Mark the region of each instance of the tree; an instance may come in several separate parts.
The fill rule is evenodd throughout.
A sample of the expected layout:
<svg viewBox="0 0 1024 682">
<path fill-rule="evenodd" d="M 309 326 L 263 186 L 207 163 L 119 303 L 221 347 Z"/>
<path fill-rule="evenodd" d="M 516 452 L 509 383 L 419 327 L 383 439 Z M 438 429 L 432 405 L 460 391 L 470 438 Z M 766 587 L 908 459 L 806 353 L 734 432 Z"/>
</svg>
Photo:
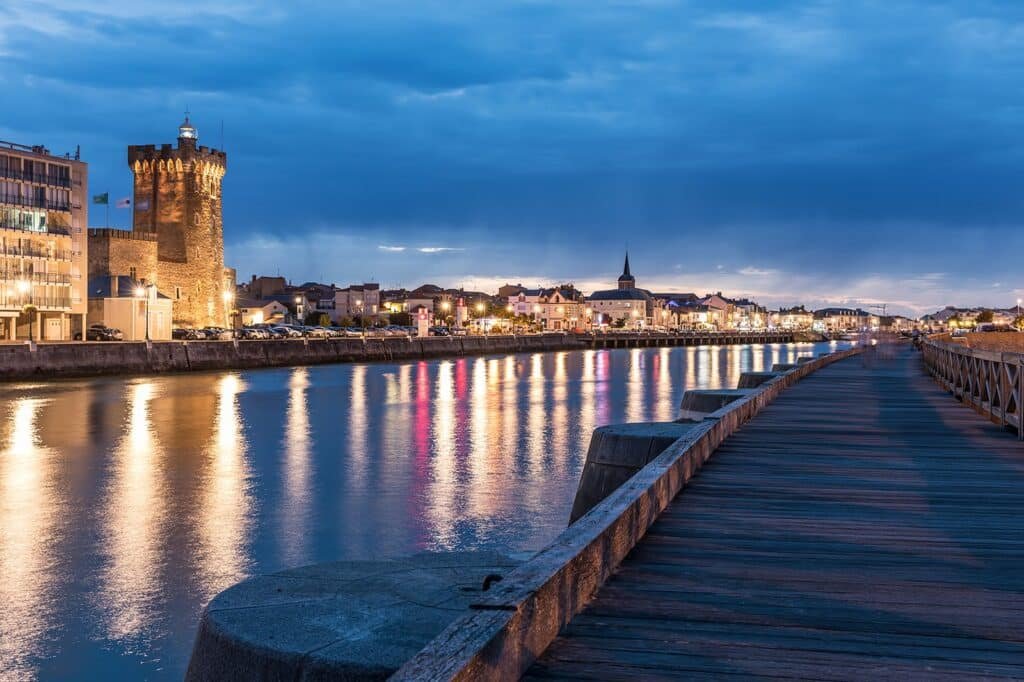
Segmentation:
<svg viewBox="0 0 1024 682">
<path fill-rule="evenodd" d="M 992 310 L 985 309 L 980 312 L 977 317 L 976 322 L 980 324 L 983 323 L 989 323 L 993 322 L 994 318 L 994 314 Z"/>
<path fill-rule="evenodd" d="M 1024 315 L 1018 315 L 1013 322 L 1013 326 L 1020 330 L 1024 330 Z"/>
<path fill-rule="evenodd" d="M 621 317 L 611 322 L 612 327 L 621 329 L 626 326 L 626 317 Z"/>
<path fill-rule="evenodd" d="M 338 326 L 343 327 L 352 327 L 357 325 L 351 317 L 345 316 L 338 321 Z"/>
<path fill-rule="evenodd" d="M 330 318 L 328 314 L 323 312 L 315 311 L 306 315 L 305 324 L 311 326 L 330 326 Z"/>
<path fill-rule="evenodd" d="M 394 312 L 389 314 L 389 320 L 391 324 L 401 326 L 412 326 L 413 322 L 412 315 L 407 312 Z"/>
</svg>

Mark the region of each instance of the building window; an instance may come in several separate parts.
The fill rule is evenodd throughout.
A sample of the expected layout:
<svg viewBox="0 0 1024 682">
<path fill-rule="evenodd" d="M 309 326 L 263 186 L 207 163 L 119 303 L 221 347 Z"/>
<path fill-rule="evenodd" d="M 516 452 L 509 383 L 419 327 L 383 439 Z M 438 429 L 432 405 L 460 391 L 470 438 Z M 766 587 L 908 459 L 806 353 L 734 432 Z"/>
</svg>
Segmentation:
<svg viewBox="0 0 1024 682">
<path fill-rule="evenodd" d="M 175 287 L 175 292 L 174 296 L 175 300 L 180 300 L 181 298 L 181 288 L 179 287 Z"/>
<path fill-rule="evenodd" d="M 130 276 L 133 281 L 134 279 L 135 281 L 137 272 L 136 267 L 132 266 L 131 268 L 130 266 Z"/>
</svg>

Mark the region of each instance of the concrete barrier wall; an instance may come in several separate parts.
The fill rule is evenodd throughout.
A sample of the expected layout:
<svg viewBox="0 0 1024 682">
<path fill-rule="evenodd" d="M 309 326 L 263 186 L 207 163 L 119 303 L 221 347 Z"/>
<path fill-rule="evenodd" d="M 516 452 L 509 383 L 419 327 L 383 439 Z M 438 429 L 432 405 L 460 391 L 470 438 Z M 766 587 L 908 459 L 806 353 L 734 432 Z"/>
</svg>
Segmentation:
<svg viewBox="0 0 1024 682">
<path fill-rule="evenodd" d="M 369 361 L 403 361 L 451 356 L 501 353 L 575 350 L 589 348 L 622 348 L 724 342 L 721 335 L 703 339 L 635 334 L 607 335 L 543 334 L 526 336 L 450 337 L 407 338 L 403 337 L 221 341 L 110 342 L 43 344 L 0 344 L 0 380 L 14 380 L 232 369 Z M 729 337 L 729 342 L 777 341 L 762 334 Z"/>
</svg>

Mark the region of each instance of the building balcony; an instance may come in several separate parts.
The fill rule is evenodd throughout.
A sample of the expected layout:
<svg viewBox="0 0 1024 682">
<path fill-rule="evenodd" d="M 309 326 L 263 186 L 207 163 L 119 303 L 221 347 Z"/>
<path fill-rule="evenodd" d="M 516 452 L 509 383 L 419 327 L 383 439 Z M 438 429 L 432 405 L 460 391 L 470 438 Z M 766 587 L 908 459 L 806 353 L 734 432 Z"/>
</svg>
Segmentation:
<svg viewBox="0 0 1024 682">
<path fill-rule="evenodd" d="M 71 274 L 43 273 L 39 273 L 27 274 L 10 270 L 4 270 L 0 272 L 0 285 L 5 285 L 9 288 L 16 288 L 20 282 L 30 282 L 33 286 L 44 285 L 71 286 Z"/>
<path fill-rule="evenodd" d="M 58 249 L 50 250 L 39 248 L 7 246 L 6 248 L 0 244 L 0 258 L 8 257 L 31 258 L 40 258 L 53 261 L 72 261 L 74 254 L 73 250 L 63 249 Z"/>
<path fill-rule="evenodd" d="M 21 311 L 27 305 L 33 305 L 39 310 L 44 312 L 59 311 L 69 311 L 72 305 L 70 296 L 34 296 L 30 298 L 19 295 L 6 295 L 0 292 L 0 310 L 12 310 Z"/>
<path fill-rule="evenodd" d="M 53 175 L 34 173 L 27 173 L 7 168 L 0 168 L 0 178 L 24 181 L 42 185 L 46 185 L 68 189 L 71 189 L 71 181 L 70 177 L 61 177 Z"/>
<path fill-rule="evenodd" d="M 61 202 L 51 201 L 44 198 L 4 193 L 0 195 L 0 204 L 44 209 L 58 211 L 70 212 L 71 208 L 70 202 Z"/>
<path fill-rule="evenodd" d="M 70 231 L 68 228 L 53 226 L 48 226 L 42 231 L 27 227 L 16 222 L 0 219 L 0 229 L 13 230 L 30 233 L 36 235 L 43 235 L 48 234 L 53 235 L 70 236 Z"/>
</svg>

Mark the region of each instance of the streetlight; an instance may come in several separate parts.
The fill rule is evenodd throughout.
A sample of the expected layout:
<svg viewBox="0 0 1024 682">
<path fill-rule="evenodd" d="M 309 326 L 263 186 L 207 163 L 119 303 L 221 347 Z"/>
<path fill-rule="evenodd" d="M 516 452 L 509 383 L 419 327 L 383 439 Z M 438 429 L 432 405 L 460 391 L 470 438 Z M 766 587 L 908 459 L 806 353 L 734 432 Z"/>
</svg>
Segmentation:
<svg viewBox="0 0 1024 682">
<path fill-rule="evenodd" d="M 150 340 L 149 317 L 150 319 L 149 304 L 149 298 L 146 288 L 140 285 L 135 290 L 135 296 L 141 298 L 145 298 L 145 339 L 148 343 Z M 134 315 L 133 317 L 133 338 L 134 336 Z"/>
<path fill-rule="evenodd" d="M 234 331 L 232 322 L 230 318 L 230 311 L 232 302 L 234 298 L 234 293 L 226 289 L 222 294 L 224 305 L 225 322 L 227 327 L 232 330 L 232 335 L 234 335 Z M 148 326 L 148 315 L 147 317 L 147 328 Z M 148 341 L 148 334 L 147 339 Z"/>
<path fill-rule="evenodd" d="M 301 296 L 294 296 L 294 302 L 296 306 L 296 323 L 301 325 L 302 309 L 302 300 Z"/>
</svg>

